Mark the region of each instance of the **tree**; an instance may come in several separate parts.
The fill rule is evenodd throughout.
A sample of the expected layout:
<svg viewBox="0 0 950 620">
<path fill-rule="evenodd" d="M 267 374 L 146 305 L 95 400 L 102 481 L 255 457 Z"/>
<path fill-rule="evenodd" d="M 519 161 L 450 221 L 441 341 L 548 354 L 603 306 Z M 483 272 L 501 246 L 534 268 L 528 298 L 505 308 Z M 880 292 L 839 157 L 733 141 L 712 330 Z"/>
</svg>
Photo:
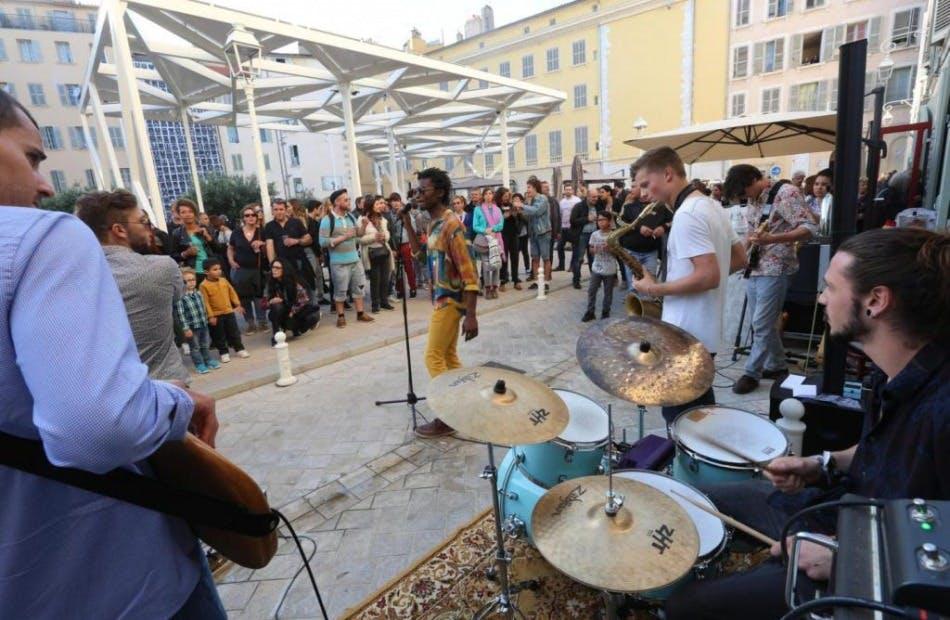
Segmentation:
<svg viewBox="0 0 950 620">
<path fill-rule="evenodd" d="M 40 202 L 40 208 L 47 210 L 73 213 L 75 205 L 79 198 L 84 194 L 91 191 L 95 191 L 94 188 L 81 189 L 78 185 L 74 186 L 49 198 L 45 199 Z"/>
<path fill-rule="evenodd" d="M 201 178 L 201 187 L 204 206 L 207 213 L 226 215 L 231 222 L 240 222 L 239 212 L 247 204 L 260 202 L 260 188 L 256 177 L 231 176 L 223 173 L 213 173 Z M 275 195 L 275 183 L 268 183 L 268 190 L 271 196 Z M 196 202 L 196 193 L 192 191 L 184 196 Z"/>
</svg>

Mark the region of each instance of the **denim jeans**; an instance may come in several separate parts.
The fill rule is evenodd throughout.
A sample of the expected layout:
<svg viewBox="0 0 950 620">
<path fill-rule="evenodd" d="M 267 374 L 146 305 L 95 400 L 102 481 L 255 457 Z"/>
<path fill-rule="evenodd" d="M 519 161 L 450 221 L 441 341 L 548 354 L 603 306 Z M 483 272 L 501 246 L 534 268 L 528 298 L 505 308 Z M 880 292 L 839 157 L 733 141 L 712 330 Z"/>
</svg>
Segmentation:
<svg viewBox="0 0 950 620">
<path fill-rule="evenodd" d="M 601 275 L 597 273 L 592 273 L 589 281 L 587 311 L 594 315 L 598 290 L 602 285 L 604 291 L 602 307 L 602 313 L 609 314 L 611 308 L 613 297 L 613 292 L 616 282 L 617 274 L 605 275 Z"/>
<path fill-rule="evenodd" d="M 571 268 L 574 283 L 579 283 L 581 276 L 581 269 L 585 255 L 587 254 L 591 233 L 587 232 L 579 232 L 577 241 L 572 248 Z M 588 266 L 592 265 L 590 256 L 587 256 L 588 262 Z"/>
<path fill-rule="evenodd" d="M 209 328 L 206 327 L 192 329 L 192 337 L 189 342 L 190 354 L 192 360 L 196 367 L 200 365 L 207 365 L 211 359 L 210 346 L 211 341 Z"/>
<path fill-rule="evenodd" d="M 745 366 L 745 374 L 757 380 L 761 378 L 763 370 L 778 371 L 786 369 L 785 353 L 779 332 L 778 321 L 782 311 L 788 285 L 788 276 L 751 276 L 747 282 L 748 317 L 750 315 L 753 332 L 753 345 Z"/>
<path fill-rule="evenodd" d="M 657 251 L 645 252 L 640 252 L 631 250 L 624 248 L 627 253 L 635 258 L 642 266 L 645 272 L 648 272 L 655 277 L 658 261 L 658 255 Z M 624 268 L 629 286 L 630 292 L 636 292 L 633 282 L 632 270 L 624 263 Z"/>
<path fill-rule="evenodd" d="M 201 571 L 198 583 L 190 596 L 181 609 L 170 620 L 227 620 L 227 614 L 218 594 L 205 554 L 200 547 L 196 550 L 201 559 Z"/>
</svg>

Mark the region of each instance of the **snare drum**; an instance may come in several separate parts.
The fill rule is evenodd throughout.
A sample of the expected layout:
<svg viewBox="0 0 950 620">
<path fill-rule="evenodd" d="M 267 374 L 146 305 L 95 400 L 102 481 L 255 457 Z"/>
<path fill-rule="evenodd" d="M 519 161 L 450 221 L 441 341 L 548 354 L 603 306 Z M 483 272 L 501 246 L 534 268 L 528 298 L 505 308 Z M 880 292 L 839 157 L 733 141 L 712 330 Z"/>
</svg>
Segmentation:
<svg viewBox="0 0 950 620">
<path fill-rule="evenodd" d="M 720 406 L 700 406 L 685 411 L 676 418 L 671 426 L 671 436 L 676 445 L 676 452 L 672 470 L 673 478 L 697 486 L 720 483 L 742 481 L 760 476 L 760 468 L 749 460 L 754 459 L 760 463 L 789 453 L 789 443 L 781 429 L 767 419 L 748 411 Z M 736 448 L 738 454 L 717 445 L 717 443 Z M 738 455 L 748 455 L 748 460 Z"/>
<path fill-rule="evenodd" d="M 531 526 L 531 518 L 535 506 L 540 499 L 548 490 L 530 479 L 519 465 L 515 449 L 511 448 L 498 468 L 498 489 L 501 515 L 503 528 L 509 535 L 526 538 L 533 546 L 533 532 Z"/>
<path fill-rule="evenodd" d="M 565 480 L 599 473 L 609 435 L 607 411 L 586 396 L 568 390 L 554 389 L 569 409 L 569 424 L 558 438 L 546 443 L 516 446 L 511 449 L 519 458 L 519 466 L 534 483 L 545 488 L 550 488 Z"/>
<path fill-rule="evenodd" d="M 675 491 L 715 510 L 715 506 L 708 497 L 691 486 L 659 472 L 633 469 L 614 471 L 615 476 L 632 479 L 648 485 L 662 492 L 681 505 L 693 521 L 699 534 L 700 546 L 698 559 L 692 570 L 674 583 L 659 589 L 637 593 L 636 598 L 651 601 L 661 601 L 667 599 L 674 589 L 684 582 L 718 575 L 719 560 L 727 544 L 727 532 L 721 521 L 673 493 Z"/>
</svg>

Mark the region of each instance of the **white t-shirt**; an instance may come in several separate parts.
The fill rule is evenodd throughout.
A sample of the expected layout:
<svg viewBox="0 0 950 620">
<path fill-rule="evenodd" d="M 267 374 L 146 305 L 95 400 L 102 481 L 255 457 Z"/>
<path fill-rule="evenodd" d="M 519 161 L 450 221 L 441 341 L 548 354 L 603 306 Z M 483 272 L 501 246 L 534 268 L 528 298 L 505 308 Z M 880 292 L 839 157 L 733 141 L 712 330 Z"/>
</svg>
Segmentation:
<svg viewBox="0 0 950 620">
<path fill-rule="evenodd" d="M 569 198 L 565 197 L 559 201 L 559 206 L 561 214 L 561 225 L 563 229 L 570 228 L 570 220 L 571 212 L 574 206 L 582 200 L 576 195 Z"/>
<path fill-rule="evenodd" d="M 722 318 L 731 254 L 731 246 L 739 241 L 725 210 L 710 198 L 702 195 L 695 195 L 687 198 L 675 213 L 668 239 L 667 282 L 676 281 L 691 274 L 694 269 L 691 257 L 715 253 L 720 271 L 720 280 L 717 288 L 694 294 L 664 296 L 662 320 L 680 327 L 700 340 L 711 353 L 717 353 L 722 336 Z"/>
</svg>

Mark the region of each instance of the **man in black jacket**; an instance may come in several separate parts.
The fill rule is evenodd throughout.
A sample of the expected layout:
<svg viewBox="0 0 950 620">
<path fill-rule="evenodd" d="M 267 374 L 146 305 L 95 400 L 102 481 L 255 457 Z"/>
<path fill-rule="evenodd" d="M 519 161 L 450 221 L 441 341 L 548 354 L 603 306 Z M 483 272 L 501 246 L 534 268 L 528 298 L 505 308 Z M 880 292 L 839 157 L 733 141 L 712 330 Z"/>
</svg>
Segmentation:
<svg viewBox="0 0 950 620">
<path fill-rule="evenodd" d="M 588 244 L 591 233 L 596 229 L 596 222 L 597 214 L 601 211 L 596 192 L 590 192 L 586 199 L 576 204 L 571 213 L 571 233 L 576 242 L 573 249 L 571 265 L 573 285 L 574 289 L 581 289 L 580 279 L 581 275 L 581 268 L 585 254 L 587 254 L 588 266 L 592 264 L 588 249 Z"/>
<path fill-rule="evenodd" d="M 635 230 L 631 230 L 620 239 L 620 244 L 626 252 L 638 260 L 645 270 L 655 275 L 658 262 L 658 256 L 662 241 L 672 222 L 672 212 L 667 208 L 663 207 L 646 217 Z M 634 221 L 649 204 L 649 195 L 644 196 L 640 184 L 644 179 L 644 173 L 634 170 L 635 177 L 641 177 L 639 182 L 635 182 L 627 195 L 627 202 L 623 205 L 620 217 L 622 226 Z M 635 291 L 629 267 L 624 264 L 631 293 Z"/>
</svg>

